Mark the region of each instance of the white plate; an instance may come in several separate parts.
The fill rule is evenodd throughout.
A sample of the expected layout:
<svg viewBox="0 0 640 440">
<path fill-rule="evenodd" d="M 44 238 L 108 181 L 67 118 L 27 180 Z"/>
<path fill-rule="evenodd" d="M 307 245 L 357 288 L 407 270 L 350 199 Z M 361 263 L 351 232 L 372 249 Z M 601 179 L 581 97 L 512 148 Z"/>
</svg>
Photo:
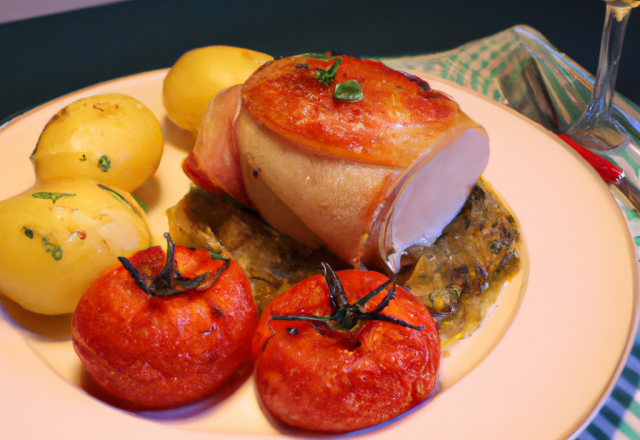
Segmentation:
<svg viewBox="0 0 640 440">
<path fill-rule="evenodd" d="M 431 85 L 452 95 L 470 116 L 486 127 L 491 139 L 491 160 L 484 175 L 511 205 L 526 236 L 530 263 L 526 293 L 507 290 L 488 324 L 477 334 L 452 347 L 442 366 L 442 390 L 429 402 L 396 421 L 366 433 L 367 437 L 458 439 L 564 439 L 573 435 L 603 402 L 620 372 L 634 339 L 637 317 L 637 284 L 634 253 L 624 219 L 605 185 L 583 161 L 560 141 L 528 120 L 488 99 L 448 83 L 429 78 Z M 253 437 L 278 434 L 259 409 L 250 379 L 224 400 L 153 416 L 128 414 L 93 398 L 80 388 L 83 372 L 68 340 L 41 337 L 19 325 L 0 308 L 0 433 L 3 438 L 123 439 L 127 438 L 182 439 L 210 438 L 210 430 L 225 438 L 243 434 Z M 161 212 L 181 198 L 190 188 L 178 165 L 194 141 L 166 119 L 161 100 L 162 81 L 167 70 L 160 70 L 100 84 L 46 104 L 10 122 L 0 132 L 0 201 L 30 187 L 36 181 L 28 158 L 44 125 L 59 109 L 82 96 L 111 92 L 127 93 L 147 104 L 161 121 L 168 146 L 156 177 L 136 193 L 153 202 L 151 225 L 158 240 L 167 225 Z"/>
</svg>

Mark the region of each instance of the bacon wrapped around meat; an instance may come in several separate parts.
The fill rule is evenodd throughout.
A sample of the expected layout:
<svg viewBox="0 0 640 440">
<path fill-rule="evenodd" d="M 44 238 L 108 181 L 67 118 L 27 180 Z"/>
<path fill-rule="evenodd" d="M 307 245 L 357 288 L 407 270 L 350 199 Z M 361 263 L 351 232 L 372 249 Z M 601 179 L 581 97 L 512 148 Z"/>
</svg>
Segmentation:
<svg viewBox="0 0 640 440">
<path fill-rule="evenodd" d="M 281 59 L 267 64 L 251 76 L 245 84 L 222 91 L 211 101 L 202 121 L 196 146 L 183 165 L 184 172 L 197 184 L 208 189 L 220 188 L 241 202 L 257 210 L 271 225 L 302 243 L 315 247 L 325 244 L 351 265 L 384 266 L 397 271 L 400 253 L 412 244 L 430 245 L 462 207 L 488 161 L 489 145 L 485 130 L 463 113 L 457 103 L 443 93 L 433 90 L 423 79 L 388 68 L 380 62 L 344 56 L 306 54 Z"/>
</svg>

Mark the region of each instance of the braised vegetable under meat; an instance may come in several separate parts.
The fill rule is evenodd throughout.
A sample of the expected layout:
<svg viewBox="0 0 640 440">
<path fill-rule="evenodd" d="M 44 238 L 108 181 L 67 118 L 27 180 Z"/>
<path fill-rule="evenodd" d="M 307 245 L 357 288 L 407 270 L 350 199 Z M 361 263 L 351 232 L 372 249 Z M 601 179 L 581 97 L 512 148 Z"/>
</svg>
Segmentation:
<svg viewBox="0 0 640 440">
<path fill-rule="evenodd" d="M 215 194 L 195 186 L 179 203 L 169 211 L 169 222 L 171 235 L 177 244 L 189 247 L 207 248 L 215 252 L 220 252 L 220 245 L 224 246 L 244 270 L 251 282 L 254 297 L 260 312 L 275 298 L 302 280 L 321 273 L 321 262 L 326 262 L 337 270 L 351 267 L 326 248 L 322 248 L 314 250 L 286 236 L 263 221 L 258 214 L 240 204 L 222 192 Z"/>
<path fill-rule="evenodd" d="M 518 249 L 520 235 L 517 222 L 486 181 L 480 179 L 460 213 L 444 230 L 442 234 L 431 247 L 411 247 L 403 258 L 404 273 L 400 281 L 425 303 L 437 323 L 443 344 L 459 339 L 477 329 L 496 300 L 504 282 L 517 272 L 521 264 Z"/>
<path fill-rule="evenodd" d="M 402 259 L 403 268 L 397 281 L 411 290 L 428 308 L 437 324 L 443 344 L 459 339 L 477 329 L 496 300 L 505 281 L 518 272 L 520 261 L 517 249 L 520 238 L 517 222 L 487 182 L 480 179 L 460 213 L 445 229 L 441 237 L 431 247 L 410 247 Z M 267 224 L 253 211 L 245 207 L 223 193 L 213 194 L 200 188 L 194 188 L 169 213 L 171 233 L 177 244 L 189 247 L 205 247 L 219 253 L 222 246 L 226 248 L 246 272 L 251 282 L 254 296 L 260 312 L 274 299 L 293 285 L 313 275 L 321 273 L 321 262 L 326 262 L 338 270 L 350 267 L 326 248 L 313 250 L 281 233 Z"/>
</svg>

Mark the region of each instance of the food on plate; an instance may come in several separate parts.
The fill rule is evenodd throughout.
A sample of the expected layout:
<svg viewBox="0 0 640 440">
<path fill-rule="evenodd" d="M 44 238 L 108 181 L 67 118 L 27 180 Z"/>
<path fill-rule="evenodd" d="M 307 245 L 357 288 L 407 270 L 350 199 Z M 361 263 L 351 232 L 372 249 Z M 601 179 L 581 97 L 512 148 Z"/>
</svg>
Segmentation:
<svg viewBox="0 0 640 440">
<path fill-rule="evenodd" d="M 276 229 L 309 247 L 307 252 L 327 246 L 348 264 L 401 273 L 402 282 L 423 300 L 435 317 L 445 344 L 475 331 L 497 299 L 503 285 L 519 268 L 519 230 L 513 216 L 487 182 L 479 178 L 488 160 L 488 144 L 484 130 L 466 116 L 448 96 L 433 90 L 419 78 L 389 69 L 379 63 L 342 56 L 307 54 L 269 62 L 240 86 L 230 88 L 218 94 L 209 104 L 195 148 L 182 165 L 193 182 L 213 193 L 221 189 L 257 212 Z M 220 199 L 206 201 L 202 192 L 192 192 L 181 203 L 195 225 L 200 221 L 214 230 L 221 220 L 210 220 L 226 211 L 219 209 Z M 258 304 L 265 304 L 286 289 L 287 282 L 280 282 L 284 288 L 254 291 Z M 196 230 L 225 246 L 235 246 L 233 238 Z M 250 260 L 260 262 L 260 249 L 255 250 Z M 240 227 L 238 220 L 229 215 L 224 224 L 236 223 Z M 346 90 L 337 86 L 349 82 Z"/>
<path fill-rule="evenodd" d="M 260 314 L 270 302 L 295 284 L 321 272 L 321 263 L 326 262 L 337 269 L 350 267 L 325 247 L 312 249 L 294 240 L 270 226 L 254 211 L 242 205 L 222 192 L 212 193 L 195 186 L 180 202 L 168 211 L 170 233 L 176 243 L 183 246 L 207 249 L 220 253 L 225 248 L 243 269 L 249 278 Z"/>
<path fill-rule="evenodd" d="M 268 411 L 286 424 L 315 431 L 344 432 L 376 425 L 403 413 L 426 400 L 435 388 L 440 360 L 440 342 L 435 324 L 426 307 L 415 297 L 380 273 L 354 270 L 334 272 L 325 264 L 324 276 L 318 275 L 301 282 L 272 302 L 262 315 L 252 345 L 252 351 L 256 356 L 255 381 L 259 397 Z"/>
<path fill-rule="evenodd" d="M 0 254 L 0 292 L 26 309 L 38 313 L 52 315 L 72 312 L 81 296 L 97 276 L 117 262 L 117 256 L 129 256 L 150 245 L 151 236 L 146 221 L 146 216 L 138 204 L 126 191 L 85 179 L 70 179 L 45 182 L 0 203 L 0 247 L 4 250 Z"/>
<path fill-rule="evenodd" d="M 378 62 L 345 56 L 306 54 L 279 59 L 265 65 L 240 86 L 234 86 L 216 95 L 207 108 L 194 150 L 183 163 L 183 169 L 196 184 L 210 190 L 221 188 L 239 201 L 257 210 L 272 226 L 311 247 L 326 245 L 345 261 L 357 268 L 362 262 L 368 267 L 385 267 L 397 272 L 401 253 L 410 245 L 431 245 L 462 207 L 488 161 L 489 146 L 485 130 L 465 115 L 450 97 L 433 89 L 422 79 L 389 68 Z"/>
<path fill-rule="evenodd" d="M 82 98 L 68 105 L 58 112 L 46 125 L 39 139 L 35 150 L 31 157 L 38 181 L 45 182 L 52 180 L 80 177 L 92 179 L 107 185 L 114 185 L 127 191 L 133 191 L 153 175 L 158 167 L 164 150 L 164 138 L 159 122 L 152 112 L 143 103 L 132 97 L 122 94 L 105 94 Z"/>
<path fill-rule="evenodd" d="M 274 58 L 266 54 L 246 49 L 227 46 L 209 46 L 191 50 L 182 55 L 172 67 L 164 81 L 163 94 L 163 101 L 168 117 L 179 126 L 190 131 L 197 131 L 206 107 L 210 100 L 221 90 L 234 85 L 243 83 L 251 74 L 263 64 Z"/>
<path fill-rule="evenodd" d="M 444 346 L 475 331 L 482 323 L 504 287 L 521 268 L 521 241 L 519 224 L 490 185 L 481 177 L 462 209 L 431 246 L 415 246 L 408 248 L 402 258 L 402 268 L 397 281 L 423 301 L 435 319 Z M 213 193 L 195 186 L 180 202 L 168 211 L 170 231 L 176 242 L 184 246 L 205 248 L 218 252 L 226 248 L 243 268 L 251 281 L 254 298 L 261 313 L 271 301 L 297 283 L 320 272 L 320 262 L 327 262 L 336 269 L 347 269 L 347 265 L 325 247 L 312 249 L 286 236 L 269 225 L 256 213 L 220 191 Z"/>
<path fill-rule="evenodd" d="M 167 233 L 168 247 L 167 254 L 158 245 L 142 251 L 105 272 L 91 285 L 78 304 L 72 319 L 73 345 L 84 366 L 98 383 L 113 394 L 144 408 L 159 409 L 172 407 L 195 401 L 210 395 L 235 376 L 250 357 L 251 341 L 258 321 L 256 306 L 252 298 L 249 281 L 233 259 L 203 250 L 196 250 L 175 246 Z"/>
<path fill-rule="evenodd" d="M 402 274 L 403 284 L 422 300 L 436 320 L 443 346 L 473 332 L 482 324 L 491 308 L 495 304 L 504 284 L 519 272 L 522 265 L 520 254 L 522 245 L 519 224 L 488 183 L 481 177 L 461 211 L 432 246 L 424 247 L 418 246 L 408 249 L 403 257 L 403 267 L 407 267 L 407 274 Z"/>
</svg>

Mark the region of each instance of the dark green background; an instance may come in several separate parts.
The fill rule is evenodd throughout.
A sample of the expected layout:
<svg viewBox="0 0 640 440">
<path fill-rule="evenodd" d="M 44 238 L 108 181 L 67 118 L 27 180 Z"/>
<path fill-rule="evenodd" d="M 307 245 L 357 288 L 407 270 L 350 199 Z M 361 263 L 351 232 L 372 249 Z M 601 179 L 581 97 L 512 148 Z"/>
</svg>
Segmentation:
<svg viewBox="0 0 640 440">
<path fill-rule="evenodd" d="M 0 25 L 0 119 L 64 94 L 95 83 L 143 71 L 171 66 L 182 53 L 194 47 L 218 44 L 241 46 L 278 56 L 305 52 L 330 50 L 361 56 L 390 56 L 447 50 L 469 41 L 487 36 L 518 24 L 527 24 L 537 29 L 562 51 L 595 74 L 606 4 L 600 0 L 572 0 L 506 1 L 486 0 L 462 1 L 398 0 L 394 1 L 366 0 L 327 0 L 315 2 L 297 0 L 247 1 L 185 0 L 136 0 L 127 2 L 4 24 Z M 631 15 L 616 90 L 640 104 L 640 88 L 635 86 L 640 68 L 640 22 L 635 17 L 640 11 L 636 11 Z"/>
</svg>

